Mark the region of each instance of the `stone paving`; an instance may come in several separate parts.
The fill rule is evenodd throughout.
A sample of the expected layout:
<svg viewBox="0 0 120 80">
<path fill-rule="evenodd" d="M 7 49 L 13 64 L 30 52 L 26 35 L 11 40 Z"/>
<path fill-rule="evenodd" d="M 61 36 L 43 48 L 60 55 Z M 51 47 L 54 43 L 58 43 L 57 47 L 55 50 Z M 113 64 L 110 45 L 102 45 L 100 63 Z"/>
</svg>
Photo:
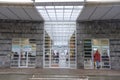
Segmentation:
<svg viewBox="0 0 120 80">
<path fill-rule="evenodd" d="M 99 75 L 112 76 L 120 76 L 120 70 L 91 70 L 77 69 L 46 69 L 34 68 L 36 69 L 30 68 L 10 68 L 12 69 L 8 68 L 1 68 L 0 70 L 0 74 L 33 74 L 48 75 L 76 75 L 85 76 L 90 75 L 88 76 L 92 75 L 91 76 L 95 75 Z"/>
</svg>

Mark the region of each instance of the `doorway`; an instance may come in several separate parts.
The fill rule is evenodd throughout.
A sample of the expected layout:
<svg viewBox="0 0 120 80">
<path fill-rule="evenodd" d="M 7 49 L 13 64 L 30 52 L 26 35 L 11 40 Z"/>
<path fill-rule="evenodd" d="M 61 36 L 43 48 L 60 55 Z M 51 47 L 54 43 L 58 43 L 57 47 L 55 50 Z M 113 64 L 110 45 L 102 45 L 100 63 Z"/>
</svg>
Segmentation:
<svg viewBox="0 0 120 80">
<path fill-rule="evenodd" d="M 28 65 L 28 52 L 22 51 L 19 56 L 19 61 L 18 64 L 19 62 L 19 67 L 27 67 Z"/>
<path fill-rule="evenodd" d="M 46 23 L 45 24 L 45 28 L 44 35 L 45 33 L 44 41 L 45 39 L 44 44 L 44 49 L 43 58 L 44 68 L 76 68 L 76 60 L 77 62 L 76 57 L 76 27 L 75 23 L 63 22 L 56 22 L 58 23 L 54 22 L 48 22 Z"/>
<path fill-rule="evenodd" d="M 10 67 L 19 68 L 34 68 L 35 66 L 36 52 L 36 44 L 32 41 L 30 39 L 24 38 L 14 38 L 12 41 L 12 53 L 10 54 L 11 60 L 11 62 Z"/>
<path fill-rule="evenodd" d="M 50 66 L 53 68 L 69 68 L 70 66 L 69 67 L 70 61 L 69 62 L 70 58 L 69 60 L 68 50 L 67 49 L 61 48 L 56 48 L 58 49 L 53 49 L 52 51 L 50 61 L 51 59 L 50 63 L 51 62 Z"/>
</svg>

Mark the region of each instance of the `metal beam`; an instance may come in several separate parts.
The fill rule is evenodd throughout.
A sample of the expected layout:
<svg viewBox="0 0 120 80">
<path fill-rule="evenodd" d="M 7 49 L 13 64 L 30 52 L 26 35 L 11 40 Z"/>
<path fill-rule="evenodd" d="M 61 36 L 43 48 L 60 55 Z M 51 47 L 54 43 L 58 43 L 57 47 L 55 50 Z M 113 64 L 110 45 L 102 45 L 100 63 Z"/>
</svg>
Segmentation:
<svg viewBox="0 0 120 80">
<path fill-rule="evenodd" d="M 5 19 L 0 19 L 0 23 L 43 23 L 43 21 L 38 21 L 36 20 L 37 21 L 33 20 L 35 21 L 31 20 L 17 20 Z"/>
<path fill-rule="evenodd" d="M 3 3 L 4 2 L 0 3 L 0 6 L 21 6 L 30 7 L 34 7 L 34 4 L 32 3 L 9 3 L 5 2 Z"/>
<path fill-rule="evenodd" d="M 72 6 L 76 5 L 74 6 L 79 6 L 84 4 L 84 2 L 35 2 L 35 6 L 69 6 L 74 5 Z"/>
</svg>

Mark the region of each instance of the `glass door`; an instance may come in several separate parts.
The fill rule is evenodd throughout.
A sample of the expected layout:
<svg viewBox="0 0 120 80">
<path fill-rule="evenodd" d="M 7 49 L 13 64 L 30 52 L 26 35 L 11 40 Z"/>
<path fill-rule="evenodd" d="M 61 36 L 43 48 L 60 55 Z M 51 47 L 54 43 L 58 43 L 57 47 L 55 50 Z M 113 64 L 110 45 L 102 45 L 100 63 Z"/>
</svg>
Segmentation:
<svg viewBox="0 0 120 80">
<path fill-rule="evenodd" d="M 50 66 L 53 67 L 59 67 L 59 51 L 55 49 L 53 50 L 52 51 L 51 56 L 50 61 L 51 59 L 50 63 L 51 61 Z"/>
<path fill-rule="evenodd" d="M 10 54 L 11 56 L 11 67 L 15 67 L 24 68 L 31 67 L 31 68 L 35 67 L 36 52 L 36 45 L 34 41 L 30 39 L 24 38 L 14 38 L 12 41 L 12 53 Z"/>
<path fill-rule="evenodd" d="M 69 57 L 70 59 L 68 52 L 68 50 L 66 49 L 64 50 L 60 50 L 60 55 L 59 53 L 60 58 L 59 59 L 59 66 L 63 68 L 67 68 L 71 66 L 69 66 L 70 61 Z"/>
<path fill-rule="evenodd" d="M 22 51 L 21 52 L 19 56 L 19 67 L 27 67 L 28 65 L 28 52 Z"/>
<path fill-rule="evenodd" d="M 93 68 L 96 69 L 110 69 L 111 67 L 110 60 L 109 47 L 109 40 L 107 39 L 93 39 L 92 42 L 92 49 L 93 63 Z"/>
<path fill-rule="evenodd" d="M 66 48 L 64 51 L 64 48 L 60 48 L 52 50 L 51 57 L 51 62 L 50 66 L 54 68 L 69 68 L 69 66 L 70 60 L 69 62 L 70 58 L 69 60 L 68 50 Z"/>
</svg>

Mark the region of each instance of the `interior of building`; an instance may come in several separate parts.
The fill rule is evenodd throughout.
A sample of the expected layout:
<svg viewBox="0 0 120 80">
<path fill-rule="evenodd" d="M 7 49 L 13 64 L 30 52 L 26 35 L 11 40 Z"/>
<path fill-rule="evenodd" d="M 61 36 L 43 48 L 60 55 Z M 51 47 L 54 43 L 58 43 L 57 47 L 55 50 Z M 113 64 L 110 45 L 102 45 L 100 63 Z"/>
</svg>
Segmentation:
<svg viewBox="0 0 120 80">
<path fill-rule="evenodd" d="M 88 70 L 97 71 L 95 70 L 103 71 L 120 70 L 120 0 L 19 0 L 21 1 L 15 0 L 0 0 L 0 68 L 8 69 L 12 70 L 16 69 L 21 70 L 26 69 L 38 69 L 42 70 L 46 69 L 50 70 L 54 69 L 61 70 L 66 70 L 70 69 L 70 71 L 75 70 Z M 84 80 L 89 80 L 87 79 L 81 79 Z M 29 80 L 34 80 L 33 78 Z M 38 79 L 41 80 L 43 79 Z"/>
</svg>

